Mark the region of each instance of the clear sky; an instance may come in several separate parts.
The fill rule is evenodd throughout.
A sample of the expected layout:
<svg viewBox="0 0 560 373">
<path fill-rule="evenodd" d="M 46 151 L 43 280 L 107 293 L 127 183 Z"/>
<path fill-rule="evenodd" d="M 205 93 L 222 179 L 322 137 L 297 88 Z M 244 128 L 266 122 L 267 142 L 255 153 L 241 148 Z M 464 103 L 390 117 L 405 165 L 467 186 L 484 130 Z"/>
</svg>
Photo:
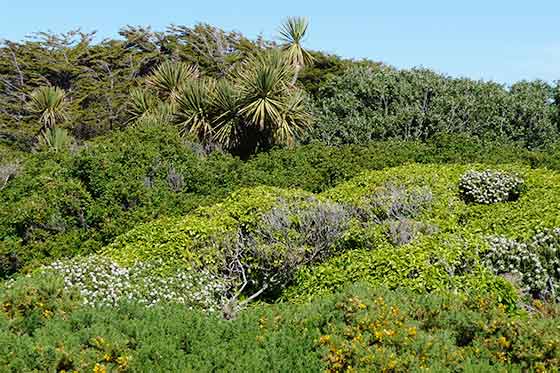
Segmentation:
<svg viewBox="0 0 560 373">
<path fill-rule="evenodd" d="M 32 32 L 49 30 L 60 32 L 79 27 L 86 31 L 97 30 L 101 37 L 114 37 L 123 25 L 150 25 L 159 31 L 171 23 L 191 26 L 197 22 L 206 22 L 226 29 L 239 31 L 252 38 L 261 33 L 268 38 L 273 38 L 282 19 L 290 15 L 308 16 L 311 22 L 307 44 L 309 48 L 324 51 L 351 58 L 367 58 L 403 68 L 422 66 L 447 74 L 509 83 L 524 79 L 542 79 L 550 81 L 560 79 L 560 0 L 370 0 L 307 1 L 303 0 L 260 1 L 164 0 L 92 0 L 88 1 L 70 0 L 41 1 L 37 0 L 0 0 L 2 11 L 0 15 L 0 38 L 18 40 Z"/>
</svg>

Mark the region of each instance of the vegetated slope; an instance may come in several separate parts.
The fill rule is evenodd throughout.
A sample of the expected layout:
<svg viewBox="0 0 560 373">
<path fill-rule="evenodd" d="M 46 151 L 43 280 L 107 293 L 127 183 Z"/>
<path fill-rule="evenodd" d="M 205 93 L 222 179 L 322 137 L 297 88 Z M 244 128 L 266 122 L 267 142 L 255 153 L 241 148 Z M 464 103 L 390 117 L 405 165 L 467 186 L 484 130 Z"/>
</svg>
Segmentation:
<svg viewBox="0 0 560 373">
<path fill-rule="evenodd" d="M 526 241 L 539 232 L 560 226 L 560 219 L 557 212 L 560 205 L 559 174 L 545 170 L 532 170 L 524 166 L 500 165 L 501 170 L 518 174 L 523 178 L 526 189 L 516 201 L 484 205 L 465 203 L 459 194 L 459 179 L 470 169 L 485 169 L 485 165 L 412 165 L 367 173 L 319 195 L 317 201 L 325 201 L 347 207 L 348 215 L 331 220 L 322 216 L 321 225 L 331 224 L 345 227 L 333 243 L 334 248 L 322 257 L 327 261 L 317 266 L 306 265 L 296 277 L 296 284 L 284 297 L 291 298 L 330 292 L 351 282 L 363 280 L 391 287 L 409 287 L 420 291 L 477 289 L 492 292 L 506 304 L 513 305 L 517 298 L 506 282 L 493 276 L 482 263 L 491 237 L 497 236 Z M 138 227 L 119 238 L 104 252 L 120 262 L 168 257 L 187 259 L 207 255 L 210 246 L 219 252 L 220 248 L 216 243 L 234 236 L 237 231 L 263 235 L 263 216 L 267 216 L 267 210 L 277 213 L 293 196 L 306 196 L 295 191 L 287 194 L 279 190 L 258 188 L 236 192 L 222 204 L 198 210 L 184 218 L 152 222 Z M 285 226 L 265 227 L 272 236 L 281 234 L 274 229 L 284 229 L 292 234 L 311 234 L 299 231 L 301 222 L 297 211 L 306 211 L 304 206 L 295 212 L 288 209 Z M 264 243 L 276 251 L 285 252 L 292 244 L 289 234 Z M 213 255 L 211 263 L 216 264 L 216 259 Z M 258 270 L 251 275 L 259 276 Z M 302 204 L 306 200 L 298 197 Z M 558 280 L 558 274 L 551 274 Z M 316 243 L 304 242 L 312 246 Z"/>
<path fill-rule="evenodd" d="M 336 295 L 330 295 L 307 304 L 260 305 L 246 310 L 233 320 L 189 310 L 177 305 L 151 307 L 128 305 L 112 308 L 80 308 L 67 289 L 53 293 L 44 280 L 0 292 L 3 308 L 0 314 L 0 366 L 3 371 L 21 372 L 35 370 L 152 372 L 183 371 L 260 371 L 264 369 L 275 372 L 348 371 L 421 371 L 453 372 L 459 370 L 482 372 L 498 371 L 555 371 L 560 361 L 560 332 L 558 325 L 560 310 L 537 303 L 537 313 L 517 315 L 509 313 L 493 298 L 474 293 L 467 297 L 451 293 L 425 294 L 402 290 L 394 291 L 362 285 L 350 288 Z"/>
<path fill-rule="evenodd" d="M 234 370 L 293 370 L 297 371 L 369 369 L 417 370 L 424 367 L 439 371 L 461 369 L 554 369 L 560 358 L 558 310 L 542 301 L 551 299 L 550 289 L 532 274 L 537 267 L 548 275 L 554 291 L 558 286 L 560 234 L 552 229 L 560 225 L 556 212 L 560 202 L 560 173 L 518 165 L 499 165 L 499 178 L 515 175 L 524 181 L 519 194 L 498 203 L 479 204 L 466 202 L 459 184 L 469 170 L 486 170 L 489 165 L 408 165 L 365 173 L 320 194 L 262 186 L 238 190 L 216 205 L 198 208 L 182 217 L 160 219 L 131 229 L 102 250 L 102 257 L 77 257 L 5 284 L 0 291 L 3 346 L 8 346 L 2 362 L 6 369 L 25 370 L 52 368 L 68 370 L 115 369 L 134 371 L 175 369 L 206 371 L 215 369 Z M 528 248 L 534 268 L 522 261 L 503 272 L 500 261 L 509 261 L 507 250 L 501 252 L 497 235 L 518 249 Z M 245 300 L 255 295 L 264 301 L 289 300 L 291 305 L 270 306 L 259 302 L 244 310 Z M 496 191 L 481 184 L 481 191 L 492 194 Z M 156 267 L 138 267 L 138 263 L 156 263 Z M 494 187 L 509 186 L 498 178 Z M 523 304 L 530 304 L 531 313 L 525 312 Z M 348 289 L 356 281 L 366 284 Z M 221 313 L 235 320 L 224 321 Z"/>
<path fill-rule="evenodd" d="M 5 277 L 19 270 L 32 268 L 38 263 L 46 263 L 59 257 L 97 252 L 116 237 L 141 223 L 165 216 L 181 216 L 199 206 L 215 203 L 240 187 L 266 185 L 286 188 L 297 187 L 312 192 L 321 192 L 353 177 L 361 171 L 400 165 L 412 161 L 424 163 L 471 162 L 501 163 L 518 162 L 537 167 L 560 168 L 559 153 L 552 150 L 545 152 L 529 151 L 513 145 L 479 142 L 469 138 L 443 137 L 429 143 L 395 141 L 333 147 L 318 144 L 261 153 L 245 162 L 218 151 L 208 152 L 201 146 L 181 139 L 177 129 L 163 124 L 154 123 L 113 132 L 111 136 L 99 138 L 78 151 L 44 152 L 25 155 L 0 148 L 0 205 L 0 274 Z"/>
<path fill-rule="evenodd" d="M 560 177 L 557 173 L 541 169 L 531 170 L 523 166 L 499 165 L 499 169 L 520 175 L 524 179 L 526 189 L 516 201 L 491 204 L 468 204 L 461 199 L 459 187 L 461 176 L 470 169 L 481 170 L 489 166 L 473 164 L 441 166 L 435 165 L 413 165 L 366 173 L 323 193 L 322 196 L 340 203 L 349 203 L 371 209 L 372 196 L 383 194 L 388 185 L 390 189 L 387 197 L 390 204 L 402 203 L 395 198 L 400 192 L 394 186 L 404 185 L 408 188 L 420 188 L 421 193 L 431 192 L 433 202 L 415 216 L 407 215 L 405 205 L 397 220 L 388 219 L 385 223 L 358 229 L 352 250 L 334 258 L 314 268 L 306 268 L 299 273 L 295 287 L 288 291 L 289 297 L 309 296 L 332 291 L 351 281 L 366 281 L 391 287 L 407 286 L 421 290 L 441 289 L 442 285 L 483 289 L 482 284 L 471 284 L 463 276 L 475 268 L 474 264 L 489 250 L 489 238 L 497 236 L 522 242 L 529 241 L 537 234 L 559 226 L 560 191 L 558 185 Z M 557 245 L 551 242 L 552 252 L 549 261 L 550 275 L 558 281 L 558 255 L 555 251 Z M 513 272 L 525 266 L 528 273 L 538 269 L 522 261 L 502 272 Z M 460 280 L 455 284 L 447 281 L 458 275 Z M 559 286 L 557 281 L 552 290 Z"/>
</svg>

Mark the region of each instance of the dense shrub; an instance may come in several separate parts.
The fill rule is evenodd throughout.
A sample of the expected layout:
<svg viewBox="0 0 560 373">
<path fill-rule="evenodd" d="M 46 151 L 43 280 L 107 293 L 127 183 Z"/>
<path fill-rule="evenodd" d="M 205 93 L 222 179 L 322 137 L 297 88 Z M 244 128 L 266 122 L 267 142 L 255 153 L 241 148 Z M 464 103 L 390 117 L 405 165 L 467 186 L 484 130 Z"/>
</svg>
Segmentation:
<svg viewBox="0 0 560 373">
<path fill-rule="evenodd" d="M 295 283 L 284 292 L 283 299 L 300 302 L 323 296 L 339 290 L 352 283 L 365 281 L 373 286 L 384 286 L 392 289 L 405 288 L 419 293 L 452 291 L 460 293 L 467 293 L 475 289 L 480 293 L 489 294 L 510 308 L 514 308 L 518 299 L 517 292 L 506 280 L 494 275 L 481 264 L 476 254 L 476 246 L 470 246 L 460 238 L 449 236 L 430 236 L 416 239 L 412 244 L 396 247 L 388 242 L 378 241 L 369 248 L 357 249 L 345 252 L 314 267 L 303 268 L 295 275 Z"/>
<path fill-rule="evenodd" d="M 3 311 L 0 316 L 0 370 L 8 372 L 42 370 L 91 371 L 182 371 L 292 371 L 296 372 L 357 370 L 372 371 L 413 371 L 425 368 L 444 372 L 461 370 L 482 371 L 553 370 L 560 362 L 560 331 L 557 326 L 560 310 L 535 305 L 541 312 L 530 315 L 510 315 L 494 299 L 474 294 L 467 297 L 449 293 L 420 295 L 404 291 L 392 291 L 364 286 L 355 286 L 339 294 L 305 305 L 280 305 L 255 307 L 242 312 L 237 319 L 228 321 L 185 309 L 180 305 L 148 308 L 126 305 L 109 310 L 102 308 L 84 308 L 65 313 L 55 313 L 46 318 L 30 332 L 20 324 L 14 324 L 12 315 Z"/>
<path fill-rule="evenodd" d="M 320 89 L 316 103 L 316 126 L 308 134 L 306 141 L 316 141 L 330 145 L 351 144 L 365 144 L 372 140 L 398 139 L 409 140 L 425 140 L 441 133 L 449 134 L 460 133 L 483 139 L 518 141 L 531 148 L 544 145 L 558 138 L 556 107 L 553 103 L 554 98 L 553 87 L 541 81 L 515 83 L 510 89 L 496 83 L 450 78 L 425 69 L 399 70 L 390 67 L 368 64 L 356 64 L 340 75 L 334 77 Z"/>
<path fill-rule="evenodd" d="M 506 282 L 490 273 L 480 259 L 479 253 L 488 249 L 484 237 L 490 235 L 500 235 L 512 238 L 522 237 L 528 239 L 542 228 L 554 227 L 560 223 L 556 207 L 560 202 L 559 175 L 545 170 L 532 170 L 517 166 L 503 166 L 504 171 L 521 174 L 528 188 L 515 203 L 507 204 L 483 205 L 465 203 L 460 196 L 458 182 L 463 174 L 473 167 L 464 165 L 441 166 L 431 165 L 409 165 L 401 167 L 366 173 L 321 194 L 335 202 L 353 205 L 366 210 L 371 209 L 371 195 L 395 195 L 386 193 L 387 185 L 396 185 L 419 190 L 428 188 L 431 192 L 431 204 L 414 215 L 414 221 L 429 229 L 418 232 L 409 227 L 385 227 L 381 225 L 352 227 L 345 237 L 346 245 L 355 250 L 345 252 L 317 266 L 303 269 L 296 275 L 295 284 L 283 295 L 287 299 L 308 299 L 313 296 L 331 292 L 352 282 L 365 281 L 375 285 L 412 288 L 420 292 L 453 289 L 460 291 L 471 289 L 493 293 L 505 303 L 512 305 L 516 302 L 517 294 Z M 398 248 L 393 245 L 406 243 Z M 486 168 L 481 164 L 477 169 Z"/>
<path fill-rule="evenodd" d="M 258 187 L 247 189 L 241 189 L 233 193 L 222 202 L 209 207 L 201 207 L 189 214 L 179 218 L 157 220 L 137 227 L 119 237 L 102 251 L 122 264 L 131 264 L 137 261 L 155 260 L 164 257 L 168 260 L 176 259 L 183 262 L 185 267 L 204 268 L 215 270 L 223 254 L 218 249 L 221 240 L 237 233 L 239 229 L 254 231 L 263 214 L 271 210 L 274 206 L 282 201 L 286 201 L 291 204 L 300 203 L 311 197 L 310 193 L 295 190 L 291 191 L 268 187 Z"/>
<path fill-rule="evenodd" d="M 288 149 L 279 149 L 259 154 L 249 161 L 244 162 L 217 151 L 209 152 L 202 146 L 183 141 L 175 129 L 148 121 L 145 125 L 132 128 L 96 140 L 74 153 L 60 152 L 53 154 L 40 153 L 24 156 L 16 152 L 10 153 L 9 162 L 20 160 L 19 175 L 11 178 L 0 194 L 0 259 L 2 270 L 1 276 L 6 276 L 23 266 L 28 269 L 37 264 L 62 257 L 95 252 L 136 225 L 163 217 L 181 216 L 200 206 L 217 202 L 233 191 L 244 186 L 268 185 L 286 188 L 296 187 L 313 192 L 321 192 L 353 177 L 365 170 L 386 168 L 411 162 L 428 163 L 465 163 L 481 161 L 496 164 L 515 161 L 537 167 L 560 168 L 559 152 L 553 149 L 546 153 L 528 151 L 513 145 L 480 142 L 470 138 L 441 136 L 429 143 L 395 141 L 333 147 L 315 144 Z"/>
<path fill-rule="evenodd" d="M 63 278 L 65 287 L 76 289 L 80 294 L 85 305 L 100 306 L 114 306 L 125 301 L 152 306 L 159 303 L 176 303 L 210 312 L 221 311 L 227 285 L 220 279 L 204 270 L 198 271 L 189 271 L 162 260 L 150 262 L 138 262 L 128 268 L 122 267 L 107 258 L 97 256 L 75 257 L 69 260 L 55 262 L 40 270 L 51 271 Z"/>
<path fill-rule="evenodd" d="M 247 275 L 247 296 L 265 289 L 275 294 L 291 278 L 293 271 L 299 269 L 294 286 L 283 296 L 290 299 L 330 292 L 352 281 L 367 281 L 392 287 L 406 287 L 421 291 L 467 290 L 475 288 L 492 293 L 506 304 L 513 307 L 518 295 L 506 281 L 490 273 L 480 261 L 478 253 L 485 248 L 484 236 L 498 234 L 517 236 L 529 236 L 542 226 L 553 226 L 558 219 L 556 211 L 547 206 L 558 204 L 557 184 L 559 176 L 551 172 L 504 165 L 504 169 L 524 175 L 529 189 L 514 205 L 490 206 L 466 204 L 459 195 L 458 180 L 472 165 L 437 166 L 433 165 L 409 165 L 401 167 L 367 173 L 326 192 L 317 201 L 308 193 L 261 187 L 240 190 L 215 206 L 202 208 L 182 218 L 161 220 L 134 228 L 105 249 L 105 253 L 125 264 L 140 260 L 152 260 L 163 256 L 183 261 L 186 266 L 203 267 L 219 272 L 224 268 L 235 269 L 237 280 L 242 283 L 241 275 Z M 320 263 L 325 260 L 321 265 L 300 267 L 304 264 Z M 324 197 L 337 203 L 326 202 Z M 224 241 L 232 244 L 223 246 Z"/>
<path fill-rule="evenodd" d="M 540 231 L 527 242 L 521 242 L 503 237 L 491 237 L 489 250 L 484 253 L 484 262 L 497 274 L 506 275 L 528 294 L 545 300 L 560 301 L 560 228 Z"/>
<path fill-rule="evenodd" d="M 189 145 L 182 142 L 176 130 L 168 127 L 149 125 L 132 129 L 95 142 L 73 154 L 62 152 L 54 154 L 35 154 L 24 163 L 19 176 L 11 180 L 0 196 L 0 230 L 1 234 L 0 251 L 3 257 L 15 255 L 21 265 L 31 266 L 33 262 L 95 252 L 118 235 L 124 233 L 138 223 L 148 221 L 163 215 L 177 215 L 224 196 L 231 188 L 239 162 L 231 157 L 216 153 L 206 156 L 196 155 Z"/>
<path fill-rule="evenodd" d="M 41 272 L 5 282 L 0 285 L 0 303 L 2 313 L 0 330 L 10 331 L 17 335 L 32 334 L 54 316 L 64 317 L 80 307 L 81 298 L 79 293 L 74 289 L 70 289 L 65 286 L 63 278 L 53 273 Z"/>
<path fill-rule="evenodd" d="M 248 296 L 243 304 L 258 296 L 275 299 L 292 279 L 294 273 L 300 268 L 321 262 L 335 253 L 342 238 L 349 228 L 355 214 L 352 208 L 330 202 L 309 198 L 302 203 L 290 203 L 280 199 L 274 207 L 263 215 L 254 227 L 241 226 L 233 239 L 227 236 L 219 249 L 225 253 L 223 270 L 228 278 L 236 277 L 240 287 L 238 294 L 245 290 Z M 233 296 L 230 307 L 238 307 Z"/>
<path fill-rule="evenodd" d="M 557 213 L 557 207 L 560 202 L 560 174 L 544 169 L 531 169 L 525 166 L 502 164 L 501 168 L 504 172 L 516 174 L 524 180 L 525 190 L 516 202 L 490 205 L 476 204 L 467 204 L 462 200 L 458 186 L 461 176 L 470 170 L 484 170 L 489 168 L 484 164 L 458 165 L 426 165 L 413 164 L 384 170 L 366 172 L 321 194 L 325 197 L 339 203 L 361 206 L 367 206 L 369 197 L 389 183 L 412 188 L 429 188 L 432 194 L 432 201 L 429 208 L 424 210 L 417 218 L 421 221 L 435 225 L 443 232 L 451 232 L 475 236 L 484 235 L 502 235 L 513 238 L 519 237 L 530 238 L 538 229 L 560 227 L 560 217 Z"/>
<path fill-rule="evenodd" d="M 416 295 L 409 292 L 389 292 L 381 290 L 371 290 L 366 287 L 356 289 L 339 297 L 335 307 L 339 313 L 327 327 L 318 342 L 326 349 L 325 359 L 329 372 L 346 371 L 418 371 L 425 370 L 442 372 L 461 371 L 515 371 L 519 370 L 536 371 L 555 370 L 560 358 L 560 341 L 558 337 L 559 330 L 554 324 L 555 319 L 523 318 L 511 316 L 493 299 L 477 295 L 463 296 L 444 294 L 437 296 Z M 537 351 L 542 347 L 545 351 Z"/>
<path fill-rule="evenodd" d="M 513 175 L 498 171 L 490 170 L 479 172 L 470 170 L 462 176 L 459 184 L 459 188 L 462 196 L 465 201 L 483 204 L 490 204 L 500 202 L 514 201 L 519 198 L 523 184 L 523 180 Z"/>
</svg>

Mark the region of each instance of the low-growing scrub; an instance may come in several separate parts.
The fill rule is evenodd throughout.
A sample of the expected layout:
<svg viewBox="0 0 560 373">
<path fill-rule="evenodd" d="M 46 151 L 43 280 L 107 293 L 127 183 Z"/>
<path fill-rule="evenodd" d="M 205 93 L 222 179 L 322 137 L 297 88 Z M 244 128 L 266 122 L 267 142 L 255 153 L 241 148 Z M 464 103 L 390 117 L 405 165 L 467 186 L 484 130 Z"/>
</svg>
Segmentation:
<svg viewBox="0 0 560 373">
<path fill-rule="evenodd" d="M 473 294 L 465 297 L 450 293 L 432 294 L 417 294 L 406 291 L 391 291 L 359 285 L 304 305 L 263 305 L 244 310 L 233 321 L 187 309 L 180 305 L 155 306 L 150 308 L 129 304 L 110 309 L 88 307 L 50 314 L 31 330 L 13 322 L 13 316 L 3 308 L 0 317 L 0 369 L 7 372 L 40 370 L 144 372 L 185 371 L 291 371 L 295 372 L 326 371 L 417 371 L 423 369 L 441 372 L 470 371 L 553 371 L 560 363 L 560 331 L 558 327 L 560 312 L 556 307 L 545 308 L 542 304 L 534 304 L 538 312 L 533 314 L 510 314 L 494 298 Z M 61 301 L 56 293 L 50 298 L 41 298 L 41 303 Z M 36 302 L 32 306 L 43 314 L 40 303 Z M 5 292 L 0 292 L 0 300 L 5 303 Z"/>
<path fill-rule="evenodd" d="M 299 188 L 314 193 L 323 192 L 365 171 L 397 166 L 411 162 L 428 163 L 455 163 L 484 162 L 491 164 L 517 162 L 536 167 L 560 168 L 559 153 L 555 147 L 546 152 L 530 151 L 511 144 L 479 141 L 468 137 L 441 136 L 428 143 L 405 141 L 388 141 L 336 147 L 315 144 L 288 149 L 280 148 L 258 154 L 248 161 L 241 161 L 227 154 L 182 139 L 174 127 L 154 121 L 119 131 L 86 144 L 74 153 L 66 152 L 25 154 L 0 147 L 1 164 L 19 163 L 20 167 L 15 177 L 11 176 L 0 194 L 0 263 L 0 277 L 7 277 L 17 271 L 26 271 L 62 257 L 95 253 L 119 236 L 140 224 L 160 218 L 182 216 L 201 206 L 216 203 L 238 188 L 266 185 L 284 188 Z"/>
</svg>

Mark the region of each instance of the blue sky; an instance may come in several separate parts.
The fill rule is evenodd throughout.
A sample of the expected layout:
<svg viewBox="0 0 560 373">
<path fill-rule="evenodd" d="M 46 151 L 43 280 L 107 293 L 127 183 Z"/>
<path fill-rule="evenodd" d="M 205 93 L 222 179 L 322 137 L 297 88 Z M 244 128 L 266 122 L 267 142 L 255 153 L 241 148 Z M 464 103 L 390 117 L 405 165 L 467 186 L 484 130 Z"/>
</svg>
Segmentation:
<svg viewBox="0 0 560 373">
<path fill-rule="evenodd" d="M 155 29 L 162 29 L 170 23 L 189 25 L 199 22 L 205 22 L 230 30 L 237 30 L 252 38 L 261 33 L 268 38 L 273 38 L 282 19 L 290 15 L 309 16 L 311 24 L 306 46 L 351 58 L 367 58 L 403 68 L 423 66 L 445 74 L 510 83 L 524 79 L 542 79 L 550 81 L 560 79 L 560 0 L 461 0 L 405 0 L 374 0 L 310 1 L 298 0 L 269 1 L 153 0 L 105 0 L 81 1 L 57 0 L 48 2 L 35 0 L 2 0 L 8 3 L 0 15 L 0 38 L 18 40 L 35 31 L 53 30 L 59 33 L 79 26 L 85 31 L 97 30 L 101 37 L 115 37 L 122 25 L 150 25 Z"/>
</svg>

